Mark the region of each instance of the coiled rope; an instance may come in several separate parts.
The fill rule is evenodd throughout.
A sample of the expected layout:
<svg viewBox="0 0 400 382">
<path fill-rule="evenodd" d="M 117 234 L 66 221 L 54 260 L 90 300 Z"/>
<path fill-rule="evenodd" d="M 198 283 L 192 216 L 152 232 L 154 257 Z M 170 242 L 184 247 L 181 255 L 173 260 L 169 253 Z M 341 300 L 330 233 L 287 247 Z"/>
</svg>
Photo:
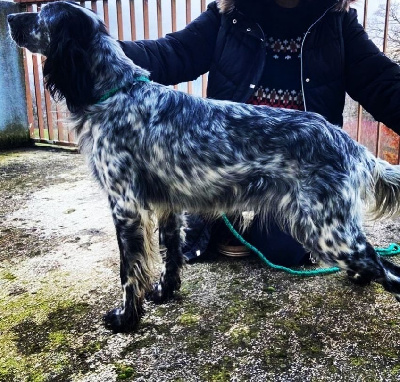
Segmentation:
<svg viewBox="0 0 400 382">
<path fill-rule="evenodd" d="M 259 258 L 270 268 L 288 273 L 292 275 L 307 277 L 314 276 L 326 275 L 339 272 L 341 269 L 338 267 L 322 268 L 310 270 L 296 270 L 286 267 L 274 264 L 267 259 L 259 250 L 243 238 L 233 226 L 227 217 L 226 214 L 222 214 L 222 217 L 225 223 L 234 236 L 244 245 L 249 249 L 258 255 Z M 375 248 L 375 250 L 378 254 L 378 255 L 383 257 L 388 256 L 394 256 L 400 254 L 400 246 L 395 243 L 391 243 L 388 247 L 384 248 Z"/>
</svg>

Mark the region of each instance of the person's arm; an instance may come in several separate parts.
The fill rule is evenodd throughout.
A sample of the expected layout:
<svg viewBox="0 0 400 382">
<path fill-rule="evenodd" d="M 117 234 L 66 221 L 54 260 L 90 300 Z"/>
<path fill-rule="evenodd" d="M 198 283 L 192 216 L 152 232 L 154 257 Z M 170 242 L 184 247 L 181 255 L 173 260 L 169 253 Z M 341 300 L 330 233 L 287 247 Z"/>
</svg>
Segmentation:
<svg viewBox="0 0 400 382">
<path fill-rule="evenodd" d="M 383 123 L 399 134 L 400 132 L 400 67 L 384 55 L 369 38 L 362 26 L 358 23 L 356 11 L 352 9 L 344 16 L 343 25 L 343 31 L 345 50 L 345 72 L 346 90 L 351 97 L 357 101 L 377 120 Z"/>
<path fill-rule="evenodd" d="M 152 80 L 166 85 L 170 85 L 195 79 L 208 71 L 213 57 L 215 44 L 220 26 L 220 14 L 215 2 L 211 2 L 206 11 L 180 31 L 168 34 L 163 38 L 155 40 L 125 41 L 120 41 L 120 44 L 126 55 L 136 64 L 150 71 Z"/>
</svg>

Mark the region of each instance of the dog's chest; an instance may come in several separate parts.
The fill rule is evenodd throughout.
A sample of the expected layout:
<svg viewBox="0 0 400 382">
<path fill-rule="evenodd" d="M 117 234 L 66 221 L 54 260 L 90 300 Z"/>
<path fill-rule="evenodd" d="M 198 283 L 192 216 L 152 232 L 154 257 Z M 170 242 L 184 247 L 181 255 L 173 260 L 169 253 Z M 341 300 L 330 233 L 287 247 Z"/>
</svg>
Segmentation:
<svg viewBox="0 0 400 382">
<path fill-rule="evenodd" d="M 124 139 L 106 128 L 104 124 L 96 123 L 91 123 L 91 121 L 86 121 L 82 126 L 80 141 L 81 150 L 87 158 L 90 167 L 95 177 L 108 194 L 119 194 L 124 190 L 129 189 L 133 170 L 134 172 L 132 153 L 127 150 L 128 145 L 124 148 Z"/>
</svg>

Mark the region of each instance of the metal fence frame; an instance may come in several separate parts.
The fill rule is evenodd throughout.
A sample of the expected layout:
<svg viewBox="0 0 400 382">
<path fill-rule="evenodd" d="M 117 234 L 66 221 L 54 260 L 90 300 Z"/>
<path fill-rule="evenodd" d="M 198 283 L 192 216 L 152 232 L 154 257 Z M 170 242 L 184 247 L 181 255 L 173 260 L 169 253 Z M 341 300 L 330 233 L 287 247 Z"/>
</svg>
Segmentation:
<svg viewBox="0 0 400 382">
<path fill-rule="evenodd" d="M 89 7 L 102 17 L 107 27 L 110 27 L 110 21 L 116 22 L 118 39 L 127 39 L 136 40 L 140 33 L 140 38 L 150 39 L 150 25 L 149 6 L 155 7 L 157 18 L 156 22 L 157 36 L 160 37 L 179 28 L 177 24 L 177 3 L 185 2 L 185 24 L 189 23 L 197 14 L 192 13 L 192 4 L 197 3 L 199 12 L 204 11 L 209 0 L 111 0 L 116 11 L 113 17 L 117 19 L 112 21 L 109 9 L 110 5 L 109 0 L 93 0 L 89 1 L 80 1 L 81 5 Z M 30 127 L 30 135 L 33 140 L 40 142 L 72 146 L 76 146 L 76 137 L 71 126 L 68 122 L 68 113 L 63 105 L 57 104 L 52 100 L 47 90 L 44 89 L 42 70 L 44 59 L 39 55 L 33 55 L 24 49 L 24 61 L 26 92 L 26 97 L 28 108 L 28 119 Z M 400 163 L 400 139 L 395 138 L 397 145 L 396 153 L 389 158 L 383 147 L 385 135 L 389 129 L 380 123 L 376 123 L 373 128 L 376 133 L 371 144 L 371 136 L 368 143 L 363 136 L 367 122 L 364 120 L 362 107 L 358 104 L 357 111 L 356 129 L 350 132 L 354 139 L 368 146 L 376 155 L 393 162 Z M 42 5 L 55 0 L 14 0 L 21 5 L 21 10 L 32 11 L 39 10 Z M 389 13 L 391 0 L 386 0 L 386 10 L 384 32 L 383 52 L 386 52 L 389 28 Z M 123 1 L 126 9 L 129 3 L 129 36 L 127 36 L 123 15 Z M 368 0 L 364 0 L 364 15 L 363 20 L 364 28 L 369 29 L 367 24 L 369 7 Z M 206 96 L 207 75 L 202 75 L 201 80 L 201 90 L 199 95 Z M 193 83 L 189 82 L 183 85 L 179 85 L 179 89 L 193 94 Z M 169 3 L 170 14 L 166 15 L 161 4 Z M 169 29 L 163 28 L 163 21 L 169 17 Z M 138 3 L 140 3 L 142 12 L 138 12 Z M 139 32 L 139 23 L 143 27 Z"/>
</svg>

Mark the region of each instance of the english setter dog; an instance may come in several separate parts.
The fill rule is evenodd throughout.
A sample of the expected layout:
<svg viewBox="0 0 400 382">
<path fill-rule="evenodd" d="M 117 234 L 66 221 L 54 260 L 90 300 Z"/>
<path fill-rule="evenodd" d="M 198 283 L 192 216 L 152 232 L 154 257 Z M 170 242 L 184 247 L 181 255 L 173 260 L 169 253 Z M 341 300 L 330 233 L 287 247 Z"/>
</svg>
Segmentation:
<svg viewBox="0 0 400 382">
<path fill-rule="evenodd" d="M 374 157 L 367 149 L 354 141 L 344 132 L 315 113 L 284 110 L 195 97 L 149 81 L 149 73 L 129 60 L 96 14 L 74 3 L 60 1 L 47 4 L 37 13 L 10 14 L 8 18 L 11 35 L 18 45 L 45 56 L 44 75 L 47 88 L 56 100 L 65 99 L 80 137 L 80 147 L 87 157 L 94 175 L 107 194 L 116 230 L 120 253 L 120 273 L 123 292 L 123 305 L 105 315 L 106 326 L 116 332 L 127 332 L 136 328 L 143 313 L 143 300 L 148 293 L 158 303 L 168 298 L 180 287 L 180 270 L 182 262 L 179 212 L 184 210 L 216 217 L 224 213 L 239 214 L 243 211 L 254 211 L 266 218 L 273 218 L 314 255 L 327 263 L 341 267 L 357 282 L 376 281 L 400 300 L 400 268 L 378 256 L 366 238 L 362 226 L 363 204 L 367 205 L 375 217 L 394 216 L 400 212 L 400 169 Z M 167 249 L 160 281 L 153 287 L 151 272 L 157 246 L 152 242 L 155 215 L 163 232 Z"/>
</svg>

